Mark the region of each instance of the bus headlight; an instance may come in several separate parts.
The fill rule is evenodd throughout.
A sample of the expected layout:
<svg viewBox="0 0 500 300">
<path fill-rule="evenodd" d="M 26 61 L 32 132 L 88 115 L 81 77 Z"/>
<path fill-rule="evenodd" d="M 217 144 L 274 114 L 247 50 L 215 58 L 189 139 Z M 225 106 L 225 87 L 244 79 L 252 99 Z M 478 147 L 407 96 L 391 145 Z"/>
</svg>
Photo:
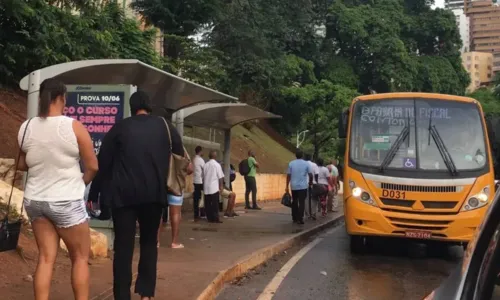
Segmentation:
<svg viewBox="0 0 500 300">
<path fill-rule="evenodd" d="M 361 196 L 362 192 L 363 192 L 361 188 L 357 187 L 354 187 L 352 190 L 352 195 L 357 198 Z"/>
<path fill-rule="evenodd" d="M 351 188 L 351 193 L 353 197 L 363 202 L 363 203 L 377 207 L 377 205 L 371 194 L 361 188 L 356 186 L 356 184 L 352 181 L 350 181 L 349 184 Z"/>
<path fill-rule="evenodd" d="M 489 187 L 485 187 L 481 192 L 468 198 L 465 202 L 462 208 L 462 211 L 469 211 L 483 207 L 488 204 L 488 201 L 490 193 L 490 189 Z"/>
</svg>

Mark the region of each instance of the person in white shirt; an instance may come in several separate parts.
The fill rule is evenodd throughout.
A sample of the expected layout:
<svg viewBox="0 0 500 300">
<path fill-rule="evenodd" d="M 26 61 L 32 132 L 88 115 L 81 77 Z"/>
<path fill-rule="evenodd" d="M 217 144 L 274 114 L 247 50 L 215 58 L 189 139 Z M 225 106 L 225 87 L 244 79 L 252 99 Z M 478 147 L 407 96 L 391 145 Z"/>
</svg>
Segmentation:
<svg viewBox="0 0 500 300">
<path fill-rule="evenodd" d="M 308 193 L 306 201 L 308 202 L 309 211 L 306 210 L 305 215 L 310 217 L 315 220 L 316 218 L 316 212 L 318 212 L 319 207 L 318 203 L 319 199 L 312 194 L 312 186 L 308 188 Z M 305 155 L 305 160 L 310 164 L 311 170 L 313 177 L 313 183 L 312 181 L 313 186 L 318 183 L 317 182 L 319 172 L 319 168 L 315 162 L 311 161 L 311 157 L 310 153 Z"/>
<path fill-rule="evenodd" d="M 327 202 L 327 211 L 332 212 L 336 211 L 336 208 L 338 204 L 335 197 L 338 191 L 339 186 L 338 181 L 339 172 L 337 166 L 337 160 L 333 159 L 332 158 L 331 163 L 331 164 L 327 166 L 329 170 L 331 173 L 331 187 L 329 191 Z"/>
<path fill-rule="evenodd" d="M 327 199 L 329 187 L 332 182 L 332 179 L 331 174 L 328 168 L 324 166 L 324 162 L 323 159 L 319 158 L 318 157 L 317 162 L 319 172 L 318 177 L 318 184 L 321 188 L 322 192 L 318 194 L 321 212 L 322 212 L 322 216 L 326 216 L 327 212 Z"/>
<path fill-rule="evenodd" d="M 201 218 L 205 217 L 205 213 L 204 208 L 200 208 L 200 202 L 202 195 L 203 185 L 203 181 L 202 177 L 203 173 L 203 168 L 205 164 L 203 157 L 203 149 L 200 145 L 195 148 L 195 156 L 193 160 L 194 173 L 193 176 L 194 189 L 193 196 L 193 202 L 194 220 L 196 221 Z"/>
<path fill-rule="evenodd" d="M 219 207 L 220 195 L 223 190 L 223 182 L 224 176 L 221 165 L 217 161 L 217 152 L 213 149 L 209 154 L 209 161 L 204 165 L 203 170 L 203 188 L 205 203 L 205 210 L 208 222 L 211 223 L 222 223 L 219 218 Z"/>
<path fill-rule="evenodd" d="M 88 263 L 90 247 L 90 236 L 87 211 L 84 200 L 85 187 L 92 181 L 98 170 L 98 163 L 91 137 L 82 123 L 63 115 L 66 101 L 66 86 L 58 80 L 50 78 L 41 82 L 38 116 L 25 121 L 19 130 L 18 139 L 20 150 L 18 164 L 18 171 L 28 171 L 27 180 L 24 192 L 24 206 L 32 226 L 38 249 L 38 260 L 33 282 L 35 299 L 49 299 L 50 289 L 54 265 L 59 250 L 59 239 L 63 240 L 69 251 L 72 267 L 70 276 L 75 299 L 89 299 L 89 270 Z M 83 174 L 80 166 L 80 159 L 83 163 Z"/>
</svg>

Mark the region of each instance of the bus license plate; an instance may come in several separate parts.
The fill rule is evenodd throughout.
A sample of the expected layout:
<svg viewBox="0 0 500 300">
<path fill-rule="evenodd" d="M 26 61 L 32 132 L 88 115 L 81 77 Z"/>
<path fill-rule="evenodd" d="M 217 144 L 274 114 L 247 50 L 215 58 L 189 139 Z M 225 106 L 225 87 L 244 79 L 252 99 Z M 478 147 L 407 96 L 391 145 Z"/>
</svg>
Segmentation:
<svg viewBox="0 0 500 300">
<path fill-rule="evenodd" d="M 423 231 L 406 231 L 405 234 L 405 236 L 409 238 L 422 239 L 429 239 L 432 237 L 432 233 L 431 232 Z"/>
<path fill-rule="evenodd" d="M 399 199 L 404 199 L 406 198 L 406 194 L 404 191 L 388 190 L 383 189 L 382 192 L 382 197 L 386 198 Z"/>
</svg>

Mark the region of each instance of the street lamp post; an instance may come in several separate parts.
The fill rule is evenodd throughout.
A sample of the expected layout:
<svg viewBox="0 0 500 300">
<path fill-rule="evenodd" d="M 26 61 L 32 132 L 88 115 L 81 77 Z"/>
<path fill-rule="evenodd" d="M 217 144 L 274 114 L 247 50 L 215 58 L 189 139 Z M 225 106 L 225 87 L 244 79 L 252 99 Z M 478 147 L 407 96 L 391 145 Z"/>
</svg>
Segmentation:
<svg viewBox="0 0 500 300">
<path fill-rule="evenodd" d="M 303 143 L 305 139 L 305 134 L 310 130 L 305 130 L 301 132 L 298 132 L 297 134 L 296 141 L 296 145 L 297 149 L 299 148 L 302 143 Z M 302 139 L 300 139 L 300 138 L 302 134 Z"/>
</svg>

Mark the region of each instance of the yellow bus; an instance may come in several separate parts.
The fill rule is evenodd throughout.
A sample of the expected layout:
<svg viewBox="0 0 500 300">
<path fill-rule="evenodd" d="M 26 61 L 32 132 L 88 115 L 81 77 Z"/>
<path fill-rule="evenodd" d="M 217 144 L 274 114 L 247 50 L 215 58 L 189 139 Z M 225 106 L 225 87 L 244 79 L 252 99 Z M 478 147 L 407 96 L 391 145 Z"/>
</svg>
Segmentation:
<svg viewBox="0 0 500 300">
<path fill-rule="evenodd" d="M 346 139 L 346 147 L 343 178 L 344 190 L 343 196 L 346 230 L 350 237 L 351 252 L 365 252 L 368 239 L 377 236 L 410 238 L 425 241 L 442 241 L 466 245 L 481 221 L 494 194 L 494 171 L 485 120 L 481 106 L 475 99 L 450 95 L 419 93 L 390 93 L 364 96 L 354 99 L 348 111 L 344 112 L 339 121 L 339 136 Z"/>
</svg>

